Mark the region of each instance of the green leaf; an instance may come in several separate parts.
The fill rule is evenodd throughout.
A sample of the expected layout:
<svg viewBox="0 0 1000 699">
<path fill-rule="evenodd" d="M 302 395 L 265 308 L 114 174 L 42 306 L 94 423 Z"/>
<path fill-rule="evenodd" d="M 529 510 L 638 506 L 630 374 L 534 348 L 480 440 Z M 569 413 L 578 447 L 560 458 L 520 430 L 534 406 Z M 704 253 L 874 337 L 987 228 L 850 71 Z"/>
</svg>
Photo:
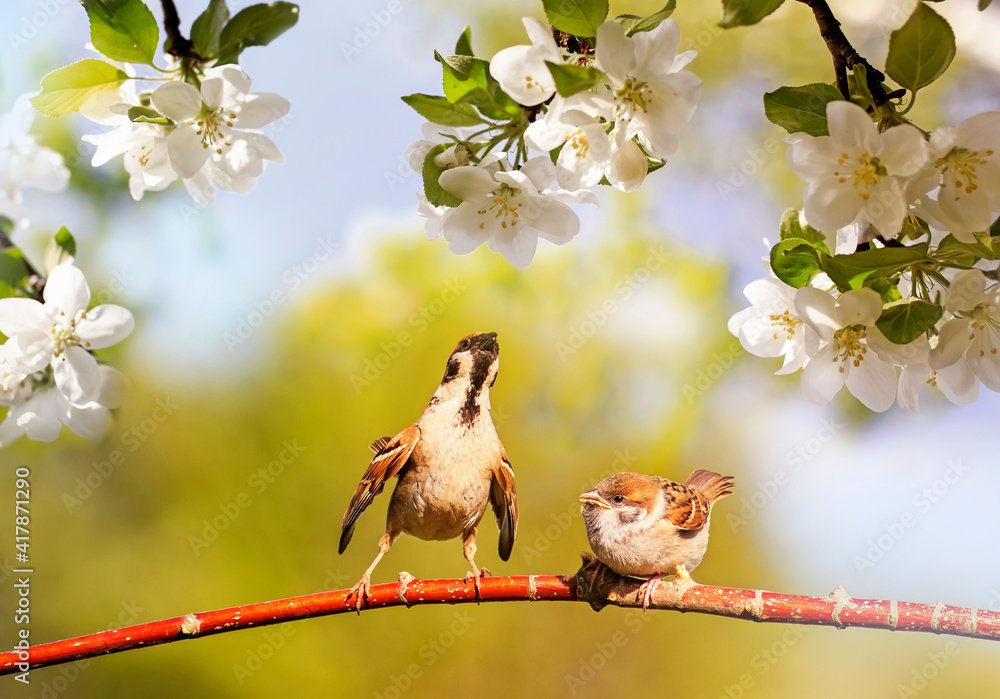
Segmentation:
<svg viewBox="0 0 1000 699">
<path fill-rule="evenodd" d="M 485 116 L 495 119 L 509 118 L 521 114 L 521 107 L 502 91 L 498 83 L 489 72 L 489 62 L 484 59 L 460 55 L 443 57 L 435 51 L 435 58 L 442 64 L 444 94 L 451 103 L 468 103 L 478 108 Z"/>
<path fill-rule="evenodd" d="M 426 154 L 422 170 L 422 175 L 424 182 L 424 193 L 430 203 L 435 206 L 445 205 L 452 207 L 456 207 L 461 204 L 462 200 L 444 189 L 439 182 L 440 174 L 449 168 L 437 165 L 434 160 L 436 156 L 442 153 L 453 145 L 445 143 L 434 147 Z"/>
<path fill-rule="evenodd" d="M 840 289 L 845 291 L 873 285 L 877 279 L 895 276 L 910 266 L 930 261 L 928 254 L 928 242 L 912 246 L 879 248 L 843 255 L 827 256 L 823 261 L 823 268 Z"/>
<path fill-rule="evenodd" d="M 634 15 L 621 15 L 615 18 L 618 23 L 622 24 L 626 31 L 627 36 L 632 36 L 637 33 L 651 31 L 657 27 L 672 14 L 676 7 L 676 0 L 669 0 L 665 6 L 659 11 L 645 18 Z"/>
<path fill-rule="evenodd" d="M 847 78 L 852 101 L 867 109 L 874 105 L 874 100 L 867 83 L 867 70 L 863 64 L 856 64 L 850 73 L 848 73 Z"/>
<path fill-rule="evenodd" d="M 424 117 L 434 123 L 456 127 L 476 125 L 486 123 L 471 105 L 463 103 L 453 104 L 447 98 L 440 96 L 434 96 L 416 93 L 412 95 L 404 96 L 400 99 Z"/>
<path fill-rule="evenodd" d="M 143 121 L 141 122 L 157 121 L 165 119 L 159 112 L 152 108 L 140 106 L 131 106 L 128 111 L 127 114 L 131 122 Z"/>
<path fill-rule="evenodd" d="M 107 62 L 97 59 L 88 58 L 51 72 L 42 78 L 40 93 L 30 100 L 36 109 L 47 116 L 56 117 L 76 112 L 89 97 L 104 90 L 117 89 L 128 77 L 125 73 Z"/>
<path fill-rule="evenodd" d="M 943 314 L 942 306 L 914 297 L 908 297 L 889 304 L 884 307 L 882 314 L 876 322 L 877 327 L 887 339 L 896 344 L 906 344 L 914 340 L 934 326 Z"/>
<path fill-rule="evenodd" d="M 957 240 L 953 235 L 949 234 L 942 239 L 932 254 L 935 259 L 955 265 L 969 267 L 973 266 L 978 259 L 983 259 L 992 261 L 1000 259 L 1000 236 L 993 236 L 983 233 L 977 233 L 975 243 L 964 243 Z"/>
<path fill-rule="evenodd" d="M 901 86 L 915 92 L 929 84 L 942 75 L 951 63 L 956 51 L 954 34 L 948 22 L 923 2 L 918 2 L 916 8 L 904 25 L 891 34 L 885 72 Z"/>
<path fill-rule="evenodd" d="M 77 248 L 75 239 L 66 227 L 62 226 L 56 234 L 53 239 L 58 247 L 71 257 L 75 257 Z"/>
<path fill-rule="evenodd" d="M 113 60 L 125 62 L 152 65 L 158 42 L 158 28 L 155 18 L 147 6 L 140 0 L 82 0 L 90 21 L 92 42 L 98 51 Z"/>
<path fill-rule="evenodd" d="M 46 249 L 44 259 L 45 269 L 50 271 L 59 264 L 68 263 L 72 263 L 76 255 L 76 242 L 74 238 L 67 228 L 64 225 L 49 242 Z"/>
<path fill-rule="evenodd" d="M 601 71 L 591 66 L 560 64 L 545 61 L 551 73 L 558 93 L 563 97 L 569 97 L 577 93 L 585 91 L 601 84 L 603 76 Z"/>
<path fill-rule="evenodd" d="M 550 24 L 558 30 L 580 37 L 594 37 L 599 26 L 606 20 L 609 9 L 608 0 L 542 0 L 543 7 Z"/>
<path fill-rule="evenodd" d="M 192 25 L 190 36 L 197 54 L 203 58 L 213 57 L 219 52 L 221 32 L 231 16 L 224 0 L 210 0 L 207 8 L 197 17 Z"/>
<path fill-rule="evenodd" d="M 824 234 L 808 225 L 801 222 L 799 211 L 789 208 L 783 213 L 779 229 L 781 241 L 794 238 L 807 241 L 814 247 L 829 255 L 829 251 Z"/>
<path fill-rule="evenodd" d="M 471 27 L 467 26 L 460 36 L 456 44 L 455 50 L 455 54 L 458 55 L 475 56 L 474 52 L 472 48 L 471 39 Z"/>
<path fill-rule="evenodd" d="M 727 28 L 756 24 L 783 4 L 783 0 L 723 0 L 724 15 L 720 23 L 720 27 Z"/>
<path fill-rule="evenodd" d="M 222 30 L 219 40 L 218 64 L 237 62 L 238 57 L 242 51 L 251 46 L 265 46 L 296 24 L 299 16 L 299 6 L 288 2 L 272 2 L 272 3 L 252 5 L 240 11 L 227 22 Z"/>
<path fill-rule="evenodd" d="M 790 133 L 802 132 L 815 136 L 828 135 L 826 105 L 830 102 L 844 99 L 834 86 L 824 83 L 815 83 L 799 87 L 784 86 L 764 95 L 764 108 L 766 117 L 773 123 L 784 128 Z"/>
<path fill-rule="evenodd" d="M 806 286 L 814 275 L 821 270 L 820 257 L 822 253 L 807 240 L 796 238 L 788 238 L 781 241 L 771 248 L 770 257 L 771 267 L 777 277 L 784 282 L 794 288 L 800 288 Z"/>
<path fill-rule="evenodd" d="M 979 0 L 978 5 L 978 10 L 981 11 L 985 10 L 991 3 L 992 0 Z"/>
<path fill-rule="evenodd" d="M 18 247 L 3 249 L 0 253 L 0 282 L 14 289 L 23 288 L 26 283 L 28 275 L 28 268 L 22 252 Z"/>
</svg>

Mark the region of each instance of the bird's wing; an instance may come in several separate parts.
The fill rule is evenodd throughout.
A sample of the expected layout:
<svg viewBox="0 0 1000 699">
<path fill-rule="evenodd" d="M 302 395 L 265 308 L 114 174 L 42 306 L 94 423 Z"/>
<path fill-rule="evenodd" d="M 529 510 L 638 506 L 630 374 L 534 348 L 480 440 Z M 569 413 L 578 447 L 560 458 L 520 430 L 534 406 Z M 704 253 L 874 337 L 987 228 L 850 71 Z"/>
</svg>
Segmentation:
<svg viewBox="0 0 1000 699">
<path fill-rule="evenodd" d="M 492 474 L 490 500 L 500 533 L 498 548 L 501 559 L 505 561 L 509 560 L 515 537 L 518 519 L 518 505 L 514 474 L 505 450 L 501 443 L 500 448 L 500 460 Z"/>
<path fill-rule="evenodd" d="M 666 479 L 660 479 L 668 501 L 666 518 L 681 530 L 695 530 L 704 526 L 708 519 L 712 503 L 719 498 L 729 494 L 735 480 L 731 477 L 724 477 L 710 471 L 700 469 L 692 473 L 683 485 Z"/>
<path fill-rule="evenodd" d="M 414 425 L 402 431 L 392 438 L 382 438 L 372 443 L 371 449 L 376 452 L 356 490 L 353 495 L 346 511 L 342 524 L 342 532 L 339 545 L 339 553 L 343 553 L 350 542 L 357 520 L 377 495 L 381 493 L 387 480 L 398 474 L 408 461 L 420 438 L 420 429 Z"/>
</svg>

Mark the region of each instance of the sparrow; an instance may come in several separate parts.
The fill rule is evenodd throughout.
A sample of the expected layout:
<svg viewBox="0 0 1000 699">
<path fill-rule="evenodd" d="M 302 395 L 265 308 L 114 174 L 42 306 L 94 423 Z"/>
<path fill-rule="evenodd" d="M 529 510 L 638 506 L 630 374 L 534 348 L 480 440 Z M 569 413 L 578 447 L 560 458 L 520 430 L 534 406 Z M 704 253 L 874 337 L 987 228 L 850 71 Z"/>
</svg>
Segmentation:
<svg viewBox="0 0 1000 699">
<path fill-rule="evenodd" d="M 579 499 L 590 545 L 598 561 L 620 575 L 638 577 L 652 576 L 639 588 L 643 598 L 643 610 L 649 606 L 654 581 L 659 581 L 664 573 L 673 572 L 679 581 L 690 581 L 688 573 L 702 561 L 708 544 L 710 512 L 715 501 L 731 493 L 735 478 L 704 470 L 695 470 L 683 484 L 660 477 L 627 472 L 615 474 L 603 480 L 593 489 L 582 494 Z"/>
<path fill-rule="evenodd" d="M 477 526 L 490 504 L 500 533 L 498 549 L 502 561 L 510 560 L 518 519 L 518 506 L 513 469 L 492 421 L 489 393 L 497 377 L 499 348 L 496 333 L 474 333 L 460 340 L 448 359 L 443 379 L 416 423 L 391 438 L 384 437 L 369 445 L 375 454 L 351 499 L 343 519 L 338 553 L 343 554 L 352 538 L 357 520 L 393 475 L 398 479 L 388 505 L 385 530 L 375 559 L 349 593 L 347 599 L 357 594 L 356 607 L 358 611 L 369 595 L 371 574 L 401 532 L 426 540 L 448 540 L 462 536 L 464 555 L 472 569 L 465 580 L 473 579 L 478 597 L 481 576 L 490 571 L 478 568 L 475 562 Z"/>
</svg>

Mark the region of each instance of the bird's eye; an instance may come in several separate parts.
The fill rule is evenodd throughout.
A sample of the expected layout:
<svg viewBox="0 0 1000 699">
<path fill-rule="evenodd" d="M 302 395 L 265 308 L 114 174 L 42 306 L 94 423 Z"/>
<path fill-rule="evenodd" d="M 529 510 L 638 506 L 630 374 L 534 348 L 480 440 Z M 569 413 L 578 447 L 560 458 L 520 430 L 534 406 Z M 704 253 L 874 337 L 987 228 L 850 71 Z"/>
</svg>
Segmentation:
<svg viewBox="0 0 1000 699">
<path fill-rule="evenodd" d="M 622 495 L 616 495 L 611 499 L 616 503 L 622 503 L 625 501 L 625 497 Z"/>
</svg>

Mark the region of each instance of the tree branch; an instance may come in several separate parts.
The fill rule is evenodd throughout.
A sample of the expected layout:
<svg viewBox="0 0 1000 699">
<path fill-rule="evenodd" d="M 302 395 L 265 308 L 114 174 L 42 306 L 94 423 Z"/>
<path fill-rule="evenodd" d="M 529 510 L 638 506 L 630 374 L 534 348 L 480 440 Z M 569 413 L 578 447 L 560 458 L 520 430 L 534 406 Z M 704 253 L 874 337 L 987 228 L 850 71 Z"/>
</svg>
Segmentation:
<svg viewBox="0 0 1000 699">
<path fill-rule="evenodd" d="M 860 64 L 866 68 L 866 81 L 877 108 L 888 101 L 890 97 L 882 87 L 886 75 L 875 68 L 852 47 L 826 0 L 797 0 L 812 9 L 821 34 L 833 58 L 837 87 L 846 100 L 850 100 L 850 92 L 847 81 L 846 70 Z"/>
<path fill-rule="evenodd" d="M 720 587 L 686 582 L 662 581 L 655 583 L 649 608 L 725 616 L 759 622 L 870 628 L 924 632 L 1000 640 L 1000 614 L 986 610 L 881 600 L 853 599 L 840 586 L 827 598 L 780 594 L 761 590 Z M 355 612 L 354 599 L 347 599 L 348 590 L 337 590 L 161 620 L 0 653 L 0 676 L 27 670 L 155 645 L 308 618 Z M 364 610 L 406 605 L 520 601 L 585 601 L 598 610 L 610 604 L 622 607 L 642 607 L 641 580 L 619 577 L 608 571 L 592 585 L 590 575 L 582 571 L 578 576 L 533 575 L 482 579 L 479 601 L 472 583 L 461 580 L 417 580 L 402 572 L 400 582 L 373 586 Z"/>
<path fill-rule="evenodd" d="M 179 15 L 173 0 L 160 0 L 164 16 L 164 30 L 170 42 L 170 48 L 168 53 L 179 59 L 193 59 L 200 60 L 201 58 L 194 50 L 193 41 L 183 36 L 180 30 L 180 22 Z"/>
</svg>

